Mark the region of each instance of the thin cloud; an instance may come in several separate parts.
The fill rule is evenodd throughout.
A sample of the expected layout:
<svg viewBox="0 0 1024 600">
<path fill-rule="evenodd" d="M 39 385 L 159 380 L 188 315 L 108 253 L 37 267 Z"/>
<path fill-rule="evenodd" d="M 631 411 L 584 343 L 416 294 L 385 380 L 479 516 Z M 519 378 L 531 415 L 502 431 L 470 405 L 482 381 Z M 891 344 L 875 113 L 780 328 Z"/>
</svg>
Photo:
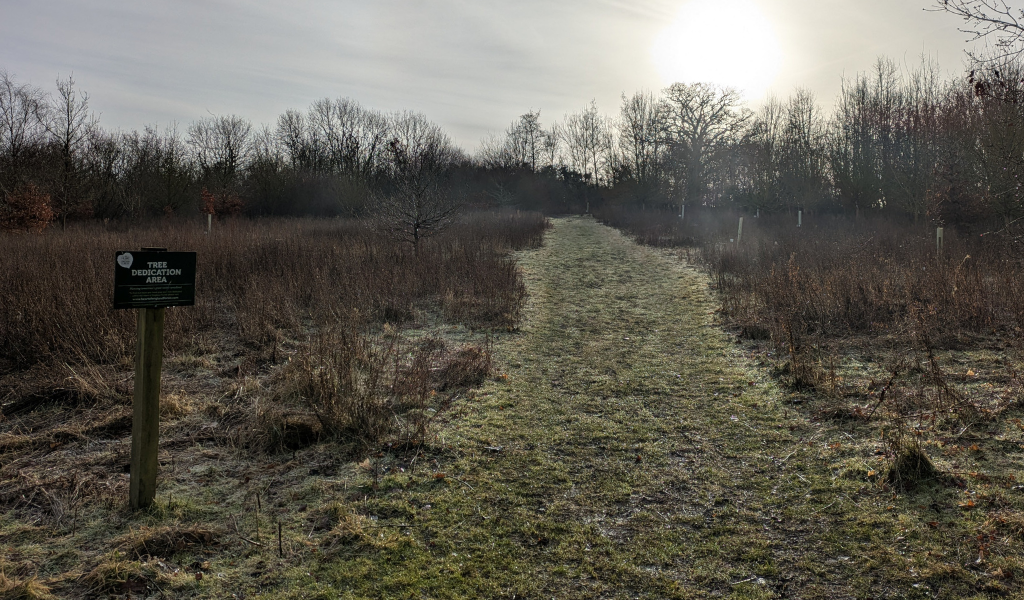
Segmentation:
<svg viewBox="0 0 1024 600">
<path fill-rule="evenodd" d="M 140 128 L 149 123 L 187 123 L 211 112 L 240 114 L 258 122 L 272 123 L 287 108 L 305 108 L 316 98 L 348 96 L 371 108 L 418 110 L 443 126 L 469 150 L 488 132 L 499 130 L 530 107 L 541 108 L 547 124 L 594 98 L 605 113 L 617 113 L 620 93 L 662 87 L 650 59 L 650 44 L 684 3 L 676 0 L 581 0 L 508 2 L 503 0 L 343 1 L 316 0 L 254 3 L 237 0 L 159 2 L 152 0 L 129 3 L 100 0 L 87 3 L 64 0 L 36 3 L 0 0 L 4 17 L 0 22 L 0 66 L 24 81 L 50 90 L 57 75 L 73 72 L 107 128 Z M 823 103 L 831 102 L 843 74 L 868 69 L 879 53 L 901 60 L 906 53 L 939 52 L 946 67 L 958 67 L 963 41 L 952 16 L 922 11 L 915 1 L 756 0 L 777 26 L 788 56 L 774 91 L 784 97 L 796 85 L 812 88 Z"/>
</svg>

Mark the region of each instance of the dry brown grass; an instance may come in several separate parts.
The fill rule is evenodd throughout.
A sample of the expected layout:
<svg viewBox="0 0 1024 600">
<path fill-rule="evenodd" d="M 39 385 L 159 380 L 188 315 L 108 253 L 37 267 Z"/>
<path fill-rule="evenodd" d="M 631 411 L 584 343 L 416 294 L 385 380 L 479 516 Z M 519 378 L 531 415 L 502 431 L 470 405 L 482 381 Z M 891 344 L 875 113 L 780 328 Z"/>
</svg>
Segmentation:
<svg viewBox="0 0 1024 600">
<path fill-rule="evenodd" d="M 477 328 L 515 328 L 526 297 L 525 286 L 509 251 L 538 244 L 548 222 L 535 213 L 470 214 L 443 234 L 423 242 L 418 251 L 398 241 L 383 238 L 364 222 L 339 220 L 227 221 L 208 235 L 194 224 L 171 221 L 130 228 L 92 223 L 41 235 L 0 235 L 0 340 L 0 419 L 27 415 L 45 407 L 106 407 L 126 401 L 132 392 L 123 372 L 131 366 L 134 338 L 134 312 L 111 310 L 113 251 L 146 245 L 198 252 L 197 305 L 169 310 L 164 344 L 169 368 L 194 372 L 213 368 L 217 354 L 233 356 L 223 375 L 253 375 L 265 372 L 295 353 L 298 359 L 286 372 L 304 374 L 303 403 L 314 411 L 328 435 L 350 435 L 365 440 L 379 439 L 393 429 L 386 409 L 395 384 L 395 341 L 368 333 L 386 323 L 402 327 L 437 321 Z M 164 417 L 183 417 L 193 410 L 186 395 L 168 394 L 163 409 Z M 0 445 L 10 450 L 29 442 L 13 432 L 0 429 Z"/>
<path fill-rule="evenodd" d="M 7 600 L 48 600 L 55 597 L 50 592 L 49 587 L 39 581 L 37 577 L 30 577 L 25 579 L 11 578 L 7 577 L 4 573 L 0 572 L 0 598 Z"/>
<path fill-rule="evenodd" d="M 702 265 L 711 277 L 719 296 L 723 323 L 738 333 L 796 398 L 794 402 L 809 407 L 810 419 L 871 425 L 883 441 L 888 468 L 884 481 L 900 491 L 941 477 L 931 466 L 925 447 L 955 439 L 972 429 L 1000 429 L 994 424 L 1018 407 L 1022 397 L 1019 378 L 1024 310 L 1024 254 L 1020 251 L 1024 233 L 1017 225 L 988 232 L 946 227 L 942 252 L 937 252 L 934 226 L 804 216 L 804 226 L 798 229 L 793 216 L 745 217 L 741 243 L 735 243 L 739 214 L 688 211 L 686 223 L 670 212 L 608 212 L 607 218 L 642 242 L 659 246 L 686 246 L 685 256 Z M 992 360 L 981 356 L 997 356 L 980 379 L 971 368 Z"/>
<path fill-rule="evenodd" d="M 363 222 L 336 220 L 227 221 L 209 235 L 190 222 L 172 222 L 127 228 L 90 223 L 37 236 L 0 235 L 0 339 L 4 339 L 0 361 L 18 368 L 44 361 L 118 363 L 132 356 L 133 312 L 111 310 L 113 257 L 114 250 L 158 246 L 198 252 L 197 306 L 169 311 L 165 336 L 171 354 L 194 347 L 203 334 L 214 332 L 235 334 L 242 343 L 270 348 L 278 344 L 284 332 L 300 329 L 310 321 L 334 320 L 338 315 L 356 315 L 360 321 L 401 322 L 415 319 L 422 311 L 441 309 L 449 320 L 475 326 L 514 327 L 525 293 L 513 262 L 506 257 L 507 251 L 538 243 L 547 223 L 537 214 L 472 215 L 413 252 L 410 246 L 381 237 Z"/>
<path fill-rule="evenodd" d="M 201 548 L 216 545 L 225 532 L 213 528 L 193 525 L 189 526 L 175 526 L 143 527 L 130 533 L 121 540 L 121 547 L 129 551 L 135 558 L 152 557 L 171 558 L 174 554 L 196 548 Z"/>
<path fill-rule="evenodd" d="M 256 433 L 249 443 L 272 449 L 297 449 L 328 438 L 348 442 L 354 450 L 368 447 L 383 440 L 392 444 L 418 446 L 428 442 L 428 424 L 460 393 L 483 382 L 492 372 L 490 350 L 471 344 L 452 349 L 442 338 L 429 336 L 414 343 L 403 338 L 396 329 L 388 326 L 376 334 L 366 334 L 341 324 L 321 329 L 296 357 L 280 370 L 271 383 L 270 394 L 258 412 Z"/>
</svg>

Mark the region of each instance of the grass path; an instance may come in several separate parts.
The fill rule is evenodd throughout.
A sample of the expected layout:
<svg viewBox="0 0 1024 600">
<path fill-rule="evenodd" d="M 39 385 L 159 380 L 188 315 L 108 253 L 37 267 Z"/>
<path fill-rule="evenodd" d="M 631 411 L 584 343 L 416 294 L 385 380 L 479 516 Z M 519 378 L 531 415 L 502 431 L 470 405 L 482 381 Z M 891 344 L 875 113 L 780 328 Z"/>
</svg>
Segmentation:
<svg viewBox="0 0 1024 600">
<path fill-rule="evenodd" d="M 440 435 L 449 452 L 434 467 L 447 477 L 430 485 L 393 487 L 392 502 L 421 508 L 399 518 L 417 522 L 404 543 L 388 545 L 389 560 L 363 558 L 361 575 L 350 579 L 352 561 L 338 571 L 338 584 L 358 594 L 409 597 L 549 598 L 796 597 L 842 598 L 884 594 L 900 581 L 876 581 L 892 574 L 873 569 L 893 561 L 893 552 L 872 541 L 881 533 L 869 513 L 856 514 L 855 492 L 824 466 L 814 445 L 801 439 L 800 427 L 774 399 L 778 391 L 747 367 L 725 334 L 711 324 L 713 305 L 701 274 L 588 219 L 558 219 L 543 248 L 520 257 L 532 297 L 522 331 L 497 345 L 498 362 L 508 367 L 508 379 L 487 384 Z"/>
</svg>

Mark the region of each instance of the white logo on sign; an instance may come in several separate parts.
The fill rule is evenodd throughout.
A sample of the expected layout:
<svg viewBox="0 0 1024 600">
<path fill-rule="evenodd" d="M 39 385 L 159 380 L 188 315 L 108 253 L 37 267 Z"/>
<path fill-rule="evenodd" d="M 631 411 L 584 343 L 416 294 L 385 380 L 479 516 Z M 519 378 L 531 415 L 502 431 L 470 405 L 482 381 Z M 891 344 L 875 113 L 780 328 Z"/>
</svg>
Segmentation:
<svg viewBox="0 0 1024 600">
<path fill-rule="evenodd" d="M 117 262 L 121 267 L 126 268 L 130 268 L 133 262 L 133 257 L 131 253 L 125 252 L 127 253 L 120 254 L 117 258 Z"/>
</svg>

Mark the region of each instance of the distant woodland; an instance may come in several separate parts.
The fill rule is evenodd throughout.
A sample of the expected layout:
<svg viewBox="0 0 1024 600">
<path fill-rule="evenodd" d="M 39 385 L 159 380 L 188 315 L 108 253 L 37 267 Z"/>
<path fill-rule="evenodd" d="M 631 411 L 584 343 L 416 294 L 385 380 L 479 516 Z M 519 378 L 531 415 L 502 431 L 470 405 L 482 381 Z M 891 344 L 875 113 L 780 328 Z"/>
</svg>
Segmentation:
<svg viewBox="0 0 1024 600">
<path fill-rule="evenodd" d="M 238 115 L 207 116 L 186 125 L 130 131 L 106 130 L 90 108 L 90 97 L 72 78 L 60 79 L 48 91 L 0 70 L 0 220 L 7 229 L 31 230 L 86 219 L 132 220 L 195 215 L 371 216 L 395 201 L 433 199 L 465 206 L 506 206 L 558 214 L 619 205 L 644 209 L 671 206 L 717 207 L 767 213 L 800 210 L 810 213 L 887 216 L 915 222 L 928 220 L 944 224 L 1007 223 L 1024 216 L 1024 65 L 1013 60 L 983 63 L 971 72 L 947 79 L 931 61 L 909 69 L 883 58 L 869 71 L 843 81 L 842 92 L 831 109 L 824 108 L 809 91 L 797 89 L 789 98 L 771 98 L 754 112 L 745 106 L 738 91 L 706 83 L 676 83 L 663 90 L 624 94 L 617 112 L 606 114 L 593 102 L 546 125 L 540 111 L 530 110 L 487 139 L 473 156 L 457 146 L 441 127 L 416 112 L 381 112 L 347 98 L 318 100 L 305 109 L 288 110 L 272 124 L 256 124 Z"/>
</svg>

